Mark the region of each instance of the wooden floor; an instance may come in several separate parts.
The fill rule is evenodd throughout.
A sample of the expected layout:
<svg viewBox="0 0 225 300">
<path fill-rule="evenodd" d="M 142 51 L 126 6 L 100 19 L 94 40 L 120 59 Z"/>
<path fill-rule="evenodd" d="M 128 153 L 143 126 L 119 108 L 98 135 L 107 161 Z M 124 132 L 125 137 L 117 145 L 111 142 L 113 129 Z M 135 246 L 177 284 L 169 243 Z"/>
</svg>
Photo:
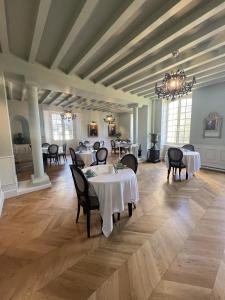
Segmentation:
<svg viewBox="0 0 225 300">
<path fill-rule="evenodd" d="M 91 238 L 86 239 L 85 217 L 81 215 L 80 222 L 75 224 L 76 198 L 72 180 L 68 165 L 49 168 L 47 171 L 51 178 L 53 185 L 51 189 L 44 190 L 7 200 L 4 207 L 3 216 L 0 220 L 0 300 L 15 299 L 77 299 L 105 300 L 117 299 L 186 300 L 225 299 L 225 174 L 208 171 L 201 171 L 188 182 L 183 178 L 182 182 L 170 180 L 167 184 L 166 177 L 166 168 L 163 163 L 155 164 L 139 164 L 138 180 L 140 193 L 140 202 L 129 220 L 127 210 L 121 216 L 110 238 L 106 239 L 101 233 L 99 216 L 97 212 L 92 215 Z"/>
</svg>

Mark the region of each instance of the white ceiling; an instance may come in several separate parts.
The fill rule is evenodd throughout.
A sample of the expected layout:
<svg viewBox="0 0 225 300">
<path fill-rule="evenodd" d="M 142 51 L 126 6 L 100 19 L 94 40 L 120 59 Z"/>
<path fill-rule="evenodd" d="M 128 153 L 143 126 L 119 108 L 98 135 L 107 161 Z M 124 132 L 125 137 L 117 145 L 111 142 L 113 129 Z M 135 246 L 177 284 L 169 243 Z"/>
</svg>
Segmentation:
<svg viewBox="0 0 225 300">
<path fill-rule="evenodd" d="M 156 82 L 161 82 L 165 72 L 176 71 L 176 69 L 184 69 L 189 79 L 195 74 L 197 81 L 196 88 L 218 82 L 225 82 L 225 1 L 217 0 L 168 0 L 62 0 L 0 0 L 0 35 L 1 53 L 6 54 L 11 54 L 33 64 L 42 65 L 51 70 L 57 70 L 61 73 L 80 77 L 85 81 L 89 81 L 149 99 L 154 98 L 154 87 Z M 90 110 L 92 106 L 99 110 L 104 110 L 108 107 L 112 112 L 128 110 L 128 104 L 118 104 L 96 99 L 84 98 L 79 95 L 62 93 L 50 90 L 40 90 L 39 101 L 48 104 L 53 104 L 78 108 L 86 107 Z M 13 83 L 13 79 L 8 78 L 7 89 L 9 98 L 15 96 L 20 99 L 25 97 L 23 83 L 19 81 Z M 179 58 L 174 58 L 171 53 L 178 48 L 180 53 Z"/>
</svg>

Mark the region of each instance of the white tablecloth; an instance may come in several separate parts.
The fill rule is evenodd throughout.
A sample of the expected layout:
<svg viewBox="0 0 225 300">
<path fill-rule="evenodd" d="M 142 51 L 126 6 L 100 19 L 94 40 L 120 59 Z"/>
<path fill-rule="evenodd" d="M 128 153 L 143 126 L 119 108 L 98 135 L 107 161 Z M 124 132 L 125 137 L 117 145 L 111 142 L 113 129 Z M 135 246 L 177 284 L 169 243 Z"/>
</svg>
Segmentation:
<svg viewBox="0 0 225 300">
<path fill-rule="evenodd" d="M 79 157 L 84 161 L 85 165 L 86 166 L 90 166 L 95 160 L 96 162 L 96 151 L 83 151 L 81 152 L 77 151 L 76 153 L 78 156 Z"/>
<path fill-rule="evenodd" d="M 92 167 L 83 169 L 84 174 L 88 169 L 92 169 L 97 175 L 96 177 L 88 178 L 89 182 L 93 185 L 95 191 L 99 199 L 100 205 L 100 213 L 103 220 L 103 226 L 102 230 L 105 236 L 108 237 L 112 231 L 113 227 L 112 214 L 118 212 L 124 211 L 126 204 L 131 202 L 135 203 L 139 200 L 139 196 L 137 180 L 136 175 L 132 169 L 127 169 L 119 170 L 117 174 L 111 173 L 112 165 L 98 165 Z"/>
<path fill-rule="evenodd" d="M 189 176 L 191 176 L 200 169 L 201 163 L 200 157 L 200 153 L 195 151 L 190 151 L 185 149 L 181 149 L 183 153 L 183 162 L 184 164 L 187 168 L 187 172 Z M 169 167 L 168 153 L 166 153 L 165 160 L 167 167 Z"/>
<path fill-rule="evenodd" d="M 42 147 L 42 153 L 44 154 L 48 154 L 48 147 Z M 63 147 L 61 146 L 60 145 L 58 151 L 59 155 L 61 153 L 63 153 Z"/>
</svg>

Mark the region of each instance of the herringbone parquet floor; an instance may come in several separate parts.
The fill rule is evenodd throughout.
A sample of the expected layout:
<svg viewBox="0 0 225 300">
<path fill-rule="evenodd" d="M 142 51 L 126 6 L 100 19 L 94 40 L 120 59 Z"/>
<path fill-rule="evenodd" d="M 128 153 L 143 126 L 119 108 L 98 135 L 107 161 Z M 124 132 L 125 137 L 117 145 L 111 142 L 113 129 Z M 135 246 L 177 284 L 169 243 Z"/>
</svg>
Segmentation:
<svg viewBox="0 0 225 300">
<path fill-rule="evenodd" d="M 49 168 L 47 171 L 51 178 L 53 185 L 51 189 L 44 190 L 7 200 L 4 207 L 3 215 L 0 222 L 0 300 L 15 299 L 76 299 L 107 300 L 121 299 L 182 300 L 225 299 L 225 174 L 208 171 L 201 171 L 188 182 L 183 178 L 182 183 L 171 179 L 168 184 L 166 180 L 166 166 L 162 163 L 156 165 L 144 163 L 139 165 L 138 179 L 140 195 L 140 202 L 129 220 L 127 212 L 123 213 L 111 236 L 107 240 L 101 233 L 98 212 L 92 214 L 91 239 L 86 239 L 85 217 L 81 216 L 79 224 L 75 224 L 76 198 L 73 184 L 68 165 Z"/>
</svg>

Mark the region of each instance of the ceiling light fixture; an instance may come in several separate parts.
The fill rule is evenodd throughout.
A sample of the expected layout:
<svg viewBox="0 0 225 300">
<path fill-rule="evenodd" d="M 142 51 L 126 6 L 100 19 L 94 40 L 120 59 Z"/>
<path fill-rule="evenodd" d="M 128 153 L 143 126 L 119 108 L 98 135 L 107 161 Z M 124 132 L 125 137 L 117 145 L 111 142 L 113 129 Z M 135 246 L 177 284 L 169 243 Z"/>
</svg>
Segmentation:
<svg viewBox="0 0 225 300">
<path fill-rule="evenodd" d="M 111 115 L 106 115 L 106 117 L 104 119 L 105 122 L 109 124 L 111 124 L 115 122 L 115 118 Z"/>
<path fill-rule="evenodd" d="M 158 96 L 158 98 L 161 98 L 174 101 L 177 97 L 181 97 L 191 92 L 193 86 L 196 82 L 196 80 L 195 76 L 193 76 L 192 81 L 188 82 L 186 80 L 186 75 L 184 71 L 185 70 L 177 70 L 176 72 L 166 73 L 165 74 L 164 78 L 162 81 L 162 85 L 158 86 L 156 82 L 155 88 L 155 92 Z M 173 52 L 173 57 L 178 57 L 179 55 L 179 51 L 177 50 Z"/>
<path fill-rule="evenodd" d="M 62 113 L 61 112 L 61 116 L 62 120 L 67 121 L 71 121 L 75 119 L 77 115 L 70 110 L 68 110 L 66 111 Z"/>
</svg>

